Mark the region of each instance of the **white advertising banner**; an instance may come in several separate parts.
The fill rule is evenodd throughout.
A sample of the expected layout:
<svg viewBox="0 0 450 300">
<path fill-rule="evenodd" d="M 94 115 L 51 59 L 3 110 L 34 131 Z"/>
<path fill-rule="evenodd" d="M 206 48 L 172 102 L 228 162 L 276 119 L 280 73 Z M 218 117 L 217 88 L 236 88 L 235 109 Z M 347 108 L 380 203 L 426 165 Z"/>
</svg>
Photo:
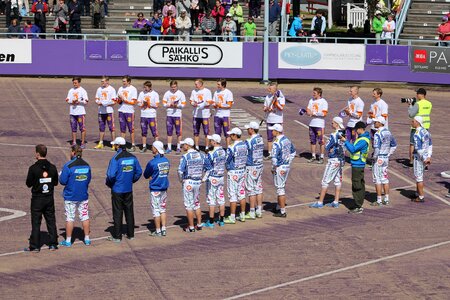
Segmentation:
<svg viewBox="0 0 450 300">
<path fill-rule="evenodd" d="M 31 44 L 33 42 L 29 39 L 0 39 L 0 64 L 13 63 L 32 63 L 32 48 Z"/>
<path fill-rule="evenodd" d="M 355 70 L 360 71 L 364 70 L 365 58 L 365 46 L 363 45 L 352 44 L 304 43 L 278 43 L 278 68 L 283 69 L 309 69 L 332 70 Z"/>
<path fill-rule="evenodd" d="M 158 67 L 191 68 L 242 68 L 243 62 L 243 52 L 242 43 L 236 42 L 171 42 L 129 41 L 128 46 L 129 67 Z"/>
</svg>

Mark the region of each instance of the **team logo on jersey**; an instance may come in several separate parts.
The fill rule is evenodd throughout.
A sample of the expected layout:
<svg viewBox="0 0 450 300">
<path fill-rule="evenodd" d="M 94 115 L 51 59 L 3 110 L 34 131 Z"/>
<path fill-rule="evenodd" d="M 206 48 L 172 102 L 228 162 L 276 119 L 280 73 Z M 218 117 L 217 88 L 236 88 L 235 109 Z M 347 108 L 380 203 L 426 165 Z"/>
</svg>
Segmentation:
<svg viewBox="0 0 450 300">
<path fill-rule="evenodd" d="M 218 181 L 216 179 L 212 179 L 211 183 L 214 185 L 216 185 Z"/>
<path fill-rule="evenodd" d="M 44 177 L 48 177 L 48 174 L 45 170 L 42 175 Z"/>
<path fill-rule="evenodd" d="M 255 169 L 253 172 L 254 177 L 255 176 L 257 175 L 257 171 Z"/>
<path fill-rule="evenodd" d="M 238 176 L 237 175 L 233 175 L 232 178 L 234 181 L 238 181 Z"/>
<path fill-rule="evenodd" d="M 187 185 L 186 188 L 186 189 L 188 192 L 192 190 L 192 186 L 191 185 Z"/>
<path fill-rule="evenodd" d="M 83 181 L 87 180 L 88 176 L 87 178 L 87 175 L 77 175 L 76 177 L 75 175 L 75 180 L 78 181 Z"/>
<path fill-rule="evenodd" d="M 133 170 L 133 166 L 129 165 L 128 166 L 124 166 L 122 169 L 123 172 L 132 172 Z"/>
<path fill-rule="evenodd" d="M 283 170 L 281 170 L 280 173 L 281 176 L 283 176 L 287 173 Z"/>
<path fill-rule="evenodd" d="M 383 160 L 382 159 L 378 159 L 377 163 L 379 163 L 377 164 L 381 166 L 383 164 Z"/>
</svg>

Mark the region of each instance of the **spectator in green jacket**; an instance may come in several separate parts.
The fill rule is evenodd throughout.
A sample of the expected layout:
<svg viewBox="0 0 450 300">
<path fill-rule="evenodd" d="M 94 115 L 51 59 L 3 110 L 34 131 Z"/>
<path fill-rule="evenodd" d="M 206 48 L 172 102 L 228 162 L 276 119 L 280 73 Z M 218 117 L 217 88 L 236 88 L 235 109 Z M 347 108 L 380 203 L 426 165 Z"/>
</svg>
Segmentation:
<svg viewBox="0 0 450 300">
<path fill-rule="evenodd" d="M 385 21 L 385 20 L 382 16 L 380 11 L 376 11 L 375 13 L 375 17 L 373 19 L 372 24 L 372 28 L 375 33 L 376 40 L 376 44 L 380 44 L 381 35 L 383 31 L 383 25 Z"/>
<path fill-rule="evenodd" d="M 241 35 L 241 24 L 244 23 L 243 12 L 242 6 L 240 6 L 237 0 L 234 0 L 230 9 L 228 13 L 232 15 L 232 18 L 236 24 L 236 32 L 238 36 Z M 238 37 L 238 41 L 240 40 Z"/>
</svg>

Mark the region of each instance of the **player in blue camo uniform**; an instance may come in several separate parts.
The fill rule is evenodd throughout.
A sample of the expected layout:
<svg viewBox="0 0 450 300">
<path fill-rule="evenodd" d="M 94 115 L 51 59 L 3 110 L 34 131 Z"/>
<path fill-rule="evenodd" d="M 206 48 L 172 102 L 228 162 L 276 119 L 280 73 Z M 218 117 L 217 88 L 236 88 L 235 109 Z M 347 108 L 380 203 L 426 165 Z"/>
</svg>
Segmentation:
<svg viewBox="0 0 450 300">
<path fill-rule="evenodd" d="M 182 184 L 183 190 L 184 203 L 188 220 L 188 226 L 183 229 L 187 232 L 195 232 L 194 221 L 194 211 L 197 219 L 197 230 L 201 230 L 203 225 L 201 218 L 201 213 L 199 196 L 202 179 L 205 158 L 203 154 L 194 149 L 194 142 L 191 138 L 187 138 L 181 142 L 183 149 L 186 153 L 181 158 L 178 170 L 179 179 Z"/>
<path fill-rule="evenodd" d="M 287 137 L 283 135 L 283 126 L 280 124 L 276 124 L 268 128 L 268 130 L 272 130 L 273 135 L 275 138 L 272 149 L 271 157 L 272 157 L 272 172 L 274 180 L 274 184 L 277 190 L 277 210 L 272 216 L 286 218 L 287 216 L 285 205 L 286 200 L 285 191 L 285 187 L 289 172 L 291 163 L 295 157 L 296 153 L 295 147 Z"/>
<path fill-rule="evenodd" d="M 386 121 L 384 117 L 380 116 L 373 119 L 375 129 L 377 130 L 374 135 L 373 149 L 374 147 L 372 173 L 377 195 L 377 201 L 370 204 L 373 206 L 389 205 L 389 181 L 388 172 L 389 158 L 395 151 L 397 147 L 397 143 L 391 132 L 384 126 Z M 382 199 L 382 193 L 384 189 L 384 199 Z"/>
<path fill-rule="evenodd" d="M 169 187 L 169 181 L 168 177 L 170 168 L 169 160 L 164 155 L 164 144 L 160 141 L 155 141 L 152 145 L 152 153 L 155 155 L 153 159 L 148 162 L 144 172 L 144 178 L 148 179 L 150 178 L 149 186 L 150 192 L 150 199 L 156 230 L 149 235 L 158 237 L 167 235 L 166 226 L 166 212 L 167 190 Z"/>
<path fill-rule="evenodd" d="M 226 153 L 221 144 L 221 138 L 219 134 L 214 134 L 211 136 L 207 135 L 210 145 L 213 149 L 208 152 L 205 161 L 205 174 L 203 178 L 203 182 L 206 182 L 206 192 L 207 202 L 209 206 L 209 220 L 205 223 L 205 227 L 214 228 L 215 205 L 219 205 L 219 218 L 218 222 L 219 226 L 224 226 L 225 205 L 224 188 L 224 179 L 225 171 Z"/>
<path fill-rule="evenodd" d="M 413 164 L 417 190 L 417 196 L 412 198 L 411 201 L 416 202 L 425 202 L 424 191 L 424 185 L 423 180 L 424 170 L 425 166 L 431 165 L 432 149 L 432 141 L 430 133 L 423 126 L 423 118 L 420 116 L 415 116 L 412 122 L 412 127 L 415 128 L 414 139 L 414 149 L 413 153 L 414 157 L 414 162 Z"/>
<path fill-rule="evenodd" d="M 84 242 L 87 246 L 91 245 L 89 234 L 90 234 L 90 225 L 88 209 L 88 187 L 91 180 L 91 169 L 88 163 L 82 159 L 82 148 L 77 145 L 71 146 L 71 160 L 64 165 L 59 178 L 60 183 L 65 186 L 63 193 L 65 207 L 66 223 L 66 240 L 60 242 L 60 246 L 71 247 L 72 243 L 72 234 L 74 226 L 75 214 L 76 210 L 78 210 L 78 215 L 82 225 L 85 236 L 84 237 Z"/>
<path fill-rule="evenodd" d="M 334 208 L 339 208 L 339 199 L 342 182 L 342 171 L 345 161 L 343 145 L 344 143 L 340 141 L 340 137 L 344 133 L 340 130 L 344 130 L 343 119 L 340 117 L 334 117 L 332 123 L 332 127 L 335 131 L 331 134 L 325 147 L 325 150 L 328 155 L 328 159 L 323 176 L 321 184 L 322 185 L 319 200 L 311 205 L 309 206 L 312 208 L 323 208 L 324 204 L 323 203 L 329 184 L 334 180 L 335 190 L 335 198 L 333 202 L 325 205 Z"/>
<path fill-rule="evenodd" d="M 120 242 L 122 237 L 121 229 L 122 225 L 123 216 L 124 214 L 127 225 L 127 238 L 131 240 L 134 239 L 134 227 L 135 223 L 134 219 L 133 202 L 133 184 L 138 181 L 142 174 L 142 170 L 138 160 L 134 155 L 126 151 L 126 140 L 122 137 L 117 137 L 111 144 L 113 145 L 117 152 L 111 159 L 107 170 L 106 179 L 106 185 L 111 188 L 112 201 L 113 217 L 114 226 L 112 232 L 112 236 L 108 237 L 108 241 Z"/>
<path fill-rule="evenodd" d="M 259 129 L 259 124 L 256 122 L 251 122 L 245 126 L 250 137 L 246 140 L 248 149 L 248 153 L 246 167 L 246 176 L 245 185 L 247 194 L 249 197 L 249 201 L 250 211 L 246 214 L 245 218 L 253 220 L 257 217 L 261 219 L 262 215 L 263 187 L 262 183 L 264 143 L 262 136 L 258 133 Z M 254 210 L 256 205 L 256 211 Z"/>
<path fill-rule="evenodd" d="M 235 224 L 236 220 L 236 215 L 237 201 L 239 201 L 241 209 L 239 219 L 241 222 L 245 222 L 245 209 L 246 205 L 245 190 L 245 175 L 248 150 L 247 143 L 241 140 L 242 131 L 238 128 L 233 128 L 232 130 L 227 132 L 232 141 L 227 150 L 226 166 L 227 172 L 227 187 L 230 204 L 230 216 L 224 220 L 226 224 Z"/>
</svg>

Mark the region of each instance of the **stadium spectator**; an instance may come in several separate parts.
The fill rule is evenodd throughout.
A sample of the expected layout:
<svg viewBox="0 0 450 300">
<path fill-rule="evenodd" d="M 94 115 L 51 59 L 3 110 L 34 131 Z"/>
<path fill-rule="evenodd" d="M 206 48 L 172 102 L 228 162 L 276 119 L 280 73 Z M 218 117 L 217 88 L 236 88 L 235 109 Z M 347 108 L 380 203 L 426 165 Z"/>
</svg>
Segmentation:
<svg viewBox="0 0 450 300">
<path fill-rule="evenodd" d="M 386 41 L 386 44 L 390 44 L 392 40 L 394 37 L 394 33 L 396 25 L 394 19 L 393 21 L 394 17 L 393 15 L 389 15 L 387 20 L 383 23 L 382 29 L 383 31 L 381 35 L 381 38 Z"/>
<path fill-rule="evenodd" d="M 104 20 L 105 16 L 104 5 L 104 1 L 102 0 L 96 0 L 92 3 L 92 7 L 93 27 L 96 28 L 104 28 Z"/>
<path fill-rule="evenodd" d="M 162 32 L 161 34 L 162 21 L 158 12 L 155 12 L 153 15 L 152 19 L 149 21 L 150 31 L 151 40 L 157 40 L 159 36 L 161 36 Z"/>
<path fill-rule="evenodd" d="M 14 1 L 8 0 L 6 0 L 5 3 L 5 9 L 6 25 L 7 29 L 11 24 L 12 19 L 19 19 L 19 10 L 17 1 L 13 0 Z"/>
<path fill-rule="evenodd" d="M 372 28 L 375 33 L 376 43 L 376 44 L 380 44 L 381 35 L 383 31 L 383 25 L 385 21 L 385 20 L 382 16 L 380 11 L 376 11 L 375 16 L 373 19 L 372 24 Z"/>
<path fill-rule="evenodd" d="M 293 21 L 289 30 L 288 35 L 293 38 L 304 35 L 303 34 L 303 28 L 302 19 L 300 15 L 294 17 Z M 294 41 L 297 39 L 293 39 Z"/>
<path fill-rule="evenodd" d="M 31 11 L 34 13 L 34 21 L 35 25 L 39 27 L 41 32 L 45 34 L 46 32 L 46 14 L 48 11 L 48 7 L 47 3 L 43 2 L 43 0 L 37 0 L 37 1 L 33 3 Z M 44 35 L 40 35 L 40 39 L 41 38 L 45 39 L 47 37 Z"/>
<path fill-rule="evenodd" d="M 54 13 L 56 18 L 54 24 L 53 28 L 54 28 L 56 34 L 65 34 L 67 33 L 68 13 L 68 8 L 66 4 L 65 5 L 64 0 L 59 0 L 55 7 L 54 8 Z M 59 35 L 55 36 L 58 38 L 62 38 L 64 36 Z"/>
<path fill-rule="evenodd" d="M 207 3 L 207 7 L 212 11 L 215 6 L 216 6 L 216 1 L 218 0 L 205 0 Z"/>
<path fill-rule="evenodd" d="M 222 5 L 225 9 L 226 14 L 227 13 L 229 12 L 232 5 L 232 1 L 234 0 L 222 0 Z"/>
<path fill-rule="evenodd" d="M 199 18 L 200 8 L 200 4 L 198 0 L 192 0 L 190 6 L 191 17 L 192 23 L 194 30 L 198 30 L 199 26 Z"/>
<path fill-rule="evenodd" d="M 353 29 L 353 24 L 350 23 L 348 26 L 347 35 L 349 37 L 354 37 L 356 34 L 356 32 L 354 28 Z"/>
<path fill-rule="evenodd" d="M 27 0 L 18 0 L 17 2 L 19 11 L 19 15 L 22 17 L 28 16 L 29 10 L 30 12 L 29 1 Z"/>
<path fill-rule="evenodd" d="M 24 34 L 23 38 L 32 39 L 39 38 L 40 28 L 35 25 L 33 25 L 31 21 L 27 20 L 29 21 L 24 22 L 23 32 Z"/>
<path fill-rule="evenodd" d="M 140 34 L 143 35 L 147 35 L 150 27 L 150 23 L 149 23 L 148 19 L 144 18 L 144 14 L 141 12 L 140 11 L 137 15 L 137 18 L 131 28 L 140 29 Z M 143 39 L 147 39 L 145 38 L 140 38 Z"/>
<path fill-rule="evenodd" d="M 248 4 L 249 10 L 249 16 L 250 16 L 254 18 L 260 18 L 261 8 L 261 0 L 249 0 Z"/>
<path fill-rule="evenodd" d="M 191 0 L 178 0 L 176 4 L 177 14 L 178 15 L 180 15 L 182 10 L 184 9 L 186 12 L 186 16 L 190 18 L 191 20 Z"/>
<path fill-rule="evenodd" d="M 171 11 L 172 13 L 172 17 L 176 19 L 177 13 L 176 7 L 172 4 L 171 0 L 166 0 L 166 3 L 163 8 L 162 11 L 163 18 L 167 17 L 168 16 L 168 12 Z"/>
<path fill-rule="evenodd" d="M 81 9 L 80 5 L 77 0 L 73 0 L 68 4 L 69 18 L 69 33 L 73 34 L 77 33 L 81 34 Z M 71 35 L 73 36 L 69 36 L 69 39 L 81 39 L 81 35 Z"/>
<path fill-rule="evenodd" d="M 243 11 L 242 6 L 240 6 L 237 0 L 233 0 L 232 6 L 231 7 L 229 11 L 229 14 L 231 14 L 234 21 L 236 25 L 236 30 L 235 34 L 240 37 L 241 33 L 241 26 L 244 21 L 243 15 Z M 238 41 L 240 41 L 240 38 L 238 37 Z"/>
<path fill-rule="evenodd" d="M 165 40 L 174 40 L 174 35 L 176 35 L 176 26 L 175 21 L 176 21 L 171 10 L 170 9 L 167 13 L 167 14 L 166 18 L 165 16 L 162 22 L 162 27 L 163 29 L 162 34 L 166 36 L 164 39 Z"/>
<path fill-rule="evenodd" d="M 326 20 L 324 16 L 323 17 L 323 13 L 321 10 L 317 10 L 316 13 L 311 22 L 311 35 L 314 34 L 316 34 L 316 36 L 323 37 L 326 33 Z"/>
<path fill-rule="evenodd" d="M 80 0 L 82 16 L 90 16 L 90 4 L 91 6 L 90 0 Z"/>
<path fill-rule="evenodd" d="M 216 23 L 215 35 L 220 35 L 221 33 L 221 27 L 223 20 L 223 19 L 225 16 L 225 10 L 220 1 L 218 0 L 217 0 L 213 9 L 212 10 L 211 14 L 214 19 L 215 19 Z"/>
<path fill-rule="evenodd" d="M 104 13 L 105 17 L 108 17 L 108 4 L 109 0 L 104 0 Z"/>
<path fill-rule="evenodd" d="M 19 24 L 16 18 L 11 21 L 11 25 L 8 27 L 7 32 L 7 38 L 14 38 L 16 39 L 20 37 L 20 33 L 22 32 L 22 29 Z"/>
<path fill-rule="evenodd" d="M 217 25 L 215 19 L 211 17 L 211 12 L 207 9 L 205 16 L 202 21 L 200 25 L 202 30 L 203 40 L 204 41 L 209 41 L 214 40 L 213 38 L 209 37 L 215 34 L 215 30 Z"/>
<path fill-rule="evenodd" d="M 236 34 L 236 23 L 232 20 L 232 16 L 231 14 L 227 14 L 226 18 L 222 25 L 222 34 L 224 38 L 224 41 L 234 41 L 234 38 Z"/>
<path fill-rule="evenodd" d="M 249 16 L 248 20 L 244 25 L 244 31 L 245 41 L 248 42 L 253 42 L 256 40 L 256 36 L 257 32 L 256 29 L 256 25 L 252 16 Z"/>
<path fill-rule="evenodd" d="M 162 10 L 164 5 L 164 0 L 154 0 L 153 3 L 153 11 L 154 13 L 159 12 L 160 14 Z"/>
<path fill-rule="evenodd" d="M 58 173 L 56 167 L 46 159 L 47 151 L 47 146 L 40 144 L 35 147 L 35 157 L 37 161 L 29 168 L 26 183 L 27 187 L 31 189 L 32 196 L 31 199 L 31 220 L 32 228 L 29 240 L 29 246 L 23 251 L 40 252 L 41 242 L 40 238 L 41 234 L 40 229 L 42 218 L 44 216 L 47 226 L 49 237 L 49 250 L 57 250 L 58 241 L 55 212 L 54 199 L 54 187 L 58 185 Z"/>
<path fill-rule="evenodd" d="M 269 13 L 269 36 L 271 37 L 271 41 L 275 42 L 276 40 L 275 36 L 278 36 L 279 19 L 281 14 L 281 9 L 277 2 L 276 4 L 274 0 L 270 0 Z"/>
<path fill-rule="evenodd" d="M 450 46 L 450 22 L 448 16 L 443 16 L 442 18 L 442 22 L 439 26 L 438 29 L 439 41 L 438 45 L 441 46 Z"/>
<path fill-rule="evenodd" d="M 183 9 L 180 16 L 176 18 L 175 24 L 178 31 L 178 40 L 181 41 L 189 41 L 190 31 L 192 25 L 191 22 L 190 18 L 185 14 L 187 14 L 186 10 Z"/>
</svg>

